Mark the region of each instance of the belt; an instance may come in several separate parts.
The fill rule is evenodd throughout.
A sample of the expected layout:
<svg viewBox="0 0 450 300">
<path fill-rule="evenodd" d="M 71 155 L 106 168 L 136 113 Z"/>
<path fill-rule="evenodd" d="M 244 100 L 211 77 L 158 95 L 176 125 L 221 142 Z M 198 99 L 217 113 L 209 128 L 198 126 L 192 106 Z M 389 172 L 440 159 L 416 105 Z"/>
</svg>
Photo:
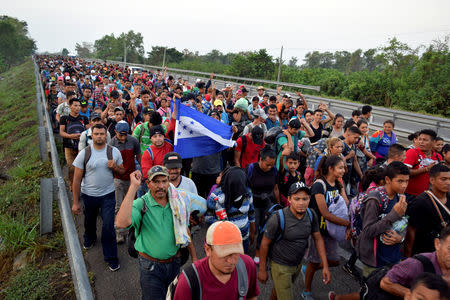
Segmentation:
<svg viewBox="0 0 450 300">
<path fill-rule="evenodd" d="M 167 259 L 160 259 L 154 258 L 145 253 L 141 252 L 138 252 L 140 256 L 141 256 L 146 259 L 156 262 L 161 263 L 170 263 L 175 259 L 181 257 L 181 254 L 179 249 L 178 252 L 173 256 Z"/>
</svg>

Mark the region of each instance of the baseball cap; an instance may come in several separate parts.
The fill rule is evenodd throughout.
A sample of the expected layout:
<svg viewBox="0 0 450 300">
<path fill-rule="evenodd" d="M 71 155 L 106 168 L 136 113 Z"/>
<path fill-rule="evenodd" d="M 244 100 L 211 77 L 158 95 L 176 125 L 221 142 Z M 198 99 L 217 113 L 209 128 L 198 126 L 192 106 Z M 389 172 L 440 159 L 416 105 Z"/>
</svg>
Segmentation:
<svg viewBox="0 0 450 300">
<path fill-rule="evenodd" d="M 291 98 L 291 95 L 287 93 L 283 95 L 283 98 Z"/>
<path fill-rule="evenodd" d="M 63 76 L 59 76 L 58 78 L 57 76 L 57 80 L 59 80 L 63 81 L 64 79 L 64 77 Z"/>
<path fill-rule="evenodd" d="M 84 99 L 82 100 L 80 100 L 80 104 L 83 108 L 84 107 L 88 106 L 88 104 L 86 100 Z"/>
<path fill-rule="evenodd" d="M 144 107 L 142 111 L 143 114 L 148 114 L 154 111 L 155 110 L 150 107 Z"/>
<path fill-rule="evenodd" d="M 70 76 L 66 76 L 65 79 L 66 80 L 70 80 L 71 79 Z"/>
<path fill-rule="evenodd" d="M 258 90 L 264 90 L 266 89 L 262 86 L 258 86 L 257 89 Z"/>
<path fill-rule="evenodd" d="M 293 118 L 289 121 L 288 126 L 295 129 L 299 129 L 301 126 L 301 124 L 298 118 Z"/>
<path fill-rule="evenodd" d="M 169 175 L 168 171 L 166 167 L 159 165 L 155 165 L 157 166 L 154 166 L 149 170 L 147 174 L 148 176 L 148 180 L 151 181 L 154 177 L 159 175 L 166 176 L 168 177 Z"/>
<path fill-rule="evenodd" d="M 263 109 L 259 108 L 254 110 L 253 109 L 253 114 L 256 118 L 256 116 L 263 118 L 265 121 L 267 118 L 267 116 Z"/>
<path fill-rule="evenodd" d="M 300 181 L 297 182 L 292 184 L 289 189 L 288 194 L 288 196 L 290 196 L 298 192 L 299 191 L 305 191 L 309 196 L 311 193 L 310 189 L 302 182 Z"/>
<path fill-rule="evenodd" d="M 149 130 L 149 135 L 150 139 L 153 135 L 157 134 L 161 134 L 163 135 L 165 134 L 164 129 L 161 125 L 155 125 L 157 126 L 152 126 Z"/>
<path fill-rule="evenodd" d="M 119 111 L 125 112 L 124 108 L 120 105 L 114 108 L 114 112 Z"/>
<path fill-rule="evenodd" d="M 169 169 L 178 168 L 182 168 L 182 161 L 181 157 L 178 153 L 174 152 L 169 152 L 164 155 L 163 162 L 164 166 Z"/>
<path fill-rule="evenodd" d="M 208 94 L 207 93 L 204 97 L 205 100 L 209 102 L 210 100 L 211 102 L 211 96 Z"/>
<path fill-rule="evenodd" d="M 127 122 L 122 120 L 123 121 L 119 121 L 115 126 L 115 129 L 118 133 L 123 134 L 128 134 L 130 128 Z"/>
<path fill-rule="evenodd" d="M 244 87 L 243 86 L 241 90 L 242 92 L 243 93 L 248 93 L 248 90 Z"/>
<path fill-rule="evenodd" d="M 90 115 L 90 120 L 101 119 L 101 115 L 98 113 L 95 112 Z"/>
<path fill-rule="evenodd" d="M 217 221 L 210 226 L 207 231 L 206 238 L 206 243 L 209 245 L 214 246 L 214 250 L 216 254 L 220 257 L 224 257 L 233 254 L 244 254 L 244 252 L 241 233 L 238 227 L 234 224 L 228 221 Z"/>
<path fill-rule="evenodd" d="M 254 126 L 256 127 L 252 128 L 251 133 L 252 140 L 255 144 L 260 145 L 262 145 L 264 136 L 264 132 L 262 128 L 258 126 Z"/>
<path fill-rule="evenodd" d="M 220 106 L 218 105 L 223 106 L 223 102 L 220 100 L 215 100 L 213 104 L 215 105 L 213 106 Z"/>
<path fill-rule="evenodd" d="M 113 90 L 112 92 L 111 90 L 110 96 L 113 98 L 119 98 L 120 96 L 119 92 L 115 90 Z"/>
</svg>

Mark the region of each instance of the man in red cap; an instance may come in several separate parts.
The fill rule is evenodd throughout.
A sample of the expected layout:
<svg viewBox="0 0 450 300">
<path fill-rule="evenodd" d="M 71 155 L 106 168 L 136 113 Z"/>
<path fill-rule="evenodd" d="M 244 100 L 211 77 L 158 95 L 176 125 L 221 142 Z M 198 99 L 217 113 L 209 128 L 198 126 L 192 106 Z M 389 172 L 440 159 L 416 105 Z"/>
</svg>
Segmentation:
<svg viewBox="0 0 450 300">
<path fill-rule="evenodd" d="M 199 294 L 202 299 L 228 300 L 231 299 L 256 299 L 260 292 L 257 282 L 256 268 L 252 259 L 244 253 L 241 234 L 239 228 L 229 221 L 219 221 L 212 224 L 208 229 L 206 236 L 205 250 L 207 257 L 203 258 L 184 270 L 179 277 L 174 296 L 174 300 L 185 300 L 196 299 Z"/>
</svg>

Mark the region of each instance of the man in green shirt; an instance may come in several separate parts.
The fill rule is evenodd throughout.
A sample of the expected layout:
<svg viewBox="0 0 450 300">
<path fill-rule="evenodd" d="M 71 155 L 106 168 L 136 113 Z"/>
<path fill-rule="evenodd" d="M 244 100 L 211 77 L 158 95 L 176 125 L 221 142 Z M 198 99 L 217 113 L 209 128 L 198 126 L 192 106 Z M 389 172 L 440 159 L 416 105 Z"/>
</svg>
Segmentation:
<svg viewBox="0 0 450 300">
<path fill-rule="evenodd" d="M 169 182 L 169 173 L 165 167 L 158 165 L 151 168 L 148 173 L 148 191 L 143 197 L 133 200 L 141 183 L 142 175 L 139 170 L 134 172 L 130 175 L 130 187 L 116 216 L 115 224 L 117 228 L 127 228 L 131 226 L 135 228 L 136 237 L 135 248 L 139 255 L 140 282 L 142 293 L 142 299 L 164 299 L 169 285 L 179 273 L 181 261 L 180 248 L 180 240 L 186 244 L 193 261 L 197 260 L 195 250 L 191 242 L 189 230 L 187 226 L 189 221 L 189 208 L 184 206 L 184 202 L 177 193 L 175 188 Z M 141 213 L 144 203 L 146 208 L 143 214 Z M 183 223 L 179 221 L 180 217 L 185 219 Z"/>
<path fill-rule="evenodd" d="M 145 153 L 144 152 L 152 143 L 149 134 L 150 128 L 154 126 L 162 124 L 162 119 L 161 115 L 157 112 L 153 110 L 150 114 L 150 118 L 149 121 L 141 124 L 137 125 L 132 134 L 139 142 L 141 150 L 141 153 Z M 162 126 L 165 127 L 165 125 Z"/>
</svg>

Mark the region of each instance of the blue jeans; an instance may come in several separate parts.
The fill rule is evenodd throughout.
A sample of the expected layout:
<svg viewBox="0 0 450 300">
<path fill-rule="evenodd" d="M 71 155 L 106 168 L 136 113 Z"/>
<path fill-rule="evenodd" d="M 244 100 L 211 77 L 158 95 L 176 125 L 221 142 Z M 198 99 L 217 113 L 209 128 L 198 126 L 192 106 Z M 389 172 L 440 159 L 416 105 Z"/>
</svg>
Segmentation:
<svg viewBox="0 0 450 300">
<path fill-rule="evenodd" d="M 99 211 L 102 219 L 102 226 L 101 241 L 103 250 L 104 260 L 109 263 L 118 263 L 118 254 L 114 224 L 115 210 L 115 191 L 106 195 L 99 197 L 94 197 L 81 193 L 80 197 L 83 201 L 84 225 L 85 232 L 84 235 L 84 244 L 87 245 L 94 243 L 97 238 L 96 232 L 97 230 L 97 218 Z"/>
<path fill-rule="evenodd" d="M 167 292 L 168 287 L 172 281 L 176 278 L 180 271 L 181 258 L 175 258 L 172 262 L 168 263 L 160 263 L 149 260 L 139 255 L 138 260 L 139 258 L 140 281 L 142 296 L 142 300 L 165 300 Z"/>
</svg>

